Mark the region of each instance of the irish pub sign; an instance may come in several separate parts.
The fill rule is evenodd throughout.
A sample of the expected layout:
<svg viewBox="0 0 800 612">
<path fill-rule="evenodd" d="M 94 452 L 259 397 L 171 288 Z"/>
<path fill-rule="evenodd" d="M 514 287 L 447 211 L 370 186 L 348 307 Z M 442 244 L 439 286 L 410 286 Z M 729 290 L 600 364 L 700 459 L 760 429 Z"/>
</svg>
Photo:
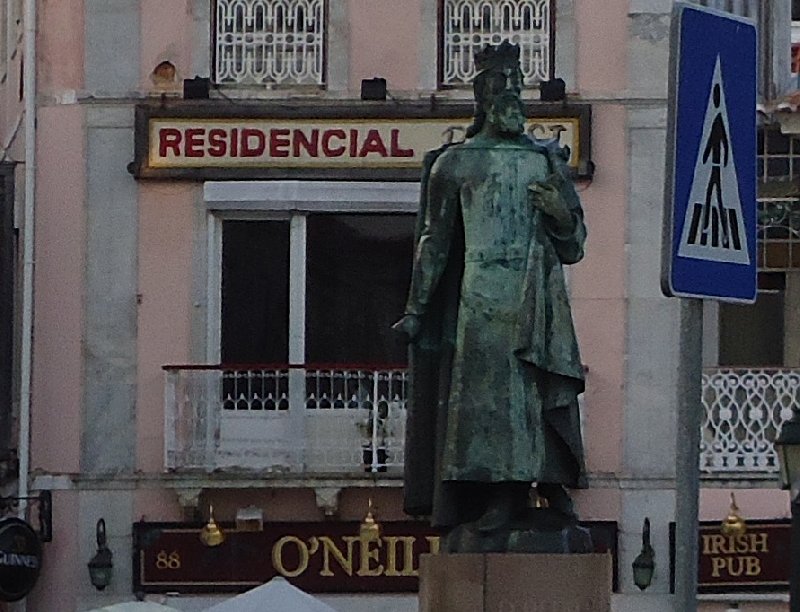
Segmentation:
<svg viewBox="0 0 800 612">
<path fill-rule="evenodd" d="M 761 521 L 748 521 L 746 533 L 738 535 L 725 535 L 720 532 L 720 522 L 702 522 L 699 527 L 698 540 L 699 559 L 698 564 L 698 592 L 703 593 L 729 593 L 740 592 L 763 593 L 788 591 L 791 553 L 790 524 L 788 520 L 765 520 Z M 670 532 L 674 551 L 674 524 L 670 524 Z"/>
</svg>

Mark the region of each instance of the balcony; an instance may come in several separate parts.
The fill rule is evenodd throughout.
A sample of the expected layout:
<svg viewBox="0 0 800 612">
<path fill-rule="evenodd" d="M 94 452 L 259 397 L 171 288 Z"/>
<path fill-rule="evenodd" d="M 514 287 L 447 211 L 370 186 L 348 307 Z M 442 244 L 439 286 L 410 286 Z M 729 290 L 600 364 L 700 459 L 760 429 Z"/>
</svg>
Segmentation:
<svg viewBox="0 0 800 612">
<path fill-rule="evenodd" d="M 215 82 L 220 85 L 243 86 L 303 85 L 323 86 L 324 82 L 325 20 L 324 0 L 215 0 L 215 29 L 214 52 Z"/>
<path fill-rule="evenodd" d="M 702 380 L 702 401 L 705 413 L 701 434 L 700 471 L 715 475 L 745 476 L 770 476 L 779 470 L 773 443 L 783 423 L 791 417 L 793 407 L 800 406 L 800 369 L 746 368 L 717 368 L 705 370 Z"/>
<path fill-rule="evenodd" d="M 284 474 L 303 477 L 330 476 L 398 475 L 402 474 L 407 380 L 405 369 L 395 367 L 307 366 L 165 366 L 165 468 L 180 472 L 209 472 L 217 470 Z"/>
<path fill-rule="evenodd" d="M 406 404 L 408 381 L 405 369 L 397 367 L 304 366 L 271 367 L 165 366 L 165 468 L 178 473 L 225 471 L 307 477 L 399 476 L 403 469 Z M 791 417 L 792 407 L 800 405 L 800 369 L 715 368 L 704 371 L 702 401 L 705 414 L 701 431 L 700 470 L 711 477 L 771 477 L 779 470 L 773 444 L 782 424 Z"/>
<path fill-rule="evenodd" d="M 554 51 L 553 44 L 554 2 L 550 0 L 441 0 L 441 17 L 440 51 L 442 59 L 441 85 L 447 87 L 462 87 L 470 85 L 477 71 L 474 62 L 474 54 L 489 44 L 498 44 L 504 40 L 520 45 L 520 64 L 525 86 L 532 86 L 551 77 Z"/>
</svg>

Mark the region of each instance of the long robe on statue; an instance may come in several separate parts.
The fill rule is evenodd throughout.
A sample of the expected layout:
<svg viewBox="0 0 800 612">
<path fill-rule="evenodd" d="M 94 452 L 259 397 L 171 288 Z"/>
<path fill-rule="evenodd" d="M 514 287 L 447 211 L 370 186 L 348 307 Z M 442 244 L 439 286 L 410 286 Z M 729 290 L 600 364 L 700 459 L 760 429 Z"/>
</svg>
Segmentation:
<svg viewBox="0 0 800 612">
<path fill-rule="evenodd" d="M 424 162 L 415 258 L 406 312 L 420 316 L 421 328 L 410 349 L 411 378 L 405 464 L 405 510 L 411 515 L 430 515 L 433 526 L 452 526 L 466 521 L 464 496 L 470 483 L 531 482 L 559 483 L 572 487 L 586 486 L 577 397 L 584 389 L 583 372 L 561 265 L 580 261 L 586 234 L 580 202 L 568 177 L 561 151 L 538 143 L 525 136 L 501 143 L 478 138 L 430 152 Z M 560 192 L 572 215 L 573 230 L 564 235 L 530 201 L 528 186 L 555 173 L 564 177 Z"/>
</svg>

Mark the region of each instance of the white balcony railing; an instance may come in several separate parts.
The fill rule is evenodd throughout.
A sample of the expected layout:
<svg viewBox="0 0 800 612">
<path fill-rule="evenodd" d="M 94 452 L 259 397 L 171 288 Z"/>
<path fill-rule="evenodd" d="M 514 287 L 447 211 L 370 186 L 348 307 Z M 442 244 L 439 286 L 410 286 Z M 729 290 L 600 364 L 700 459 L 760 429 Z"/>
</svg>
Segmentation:
<svg viewBox="0 0 800 612">
<path fill-rule="evenodd" d="M 173 470 L 253 470 L 295 474 L 361 474 L 365 472 L 400 474 L 403 466 L 407 386 L 407 374 L 403 368 L 316 366 L 268 367 L 166 366 L 165 407 L 165 468 Z M 705 414 L 702 426 L 700 468 L 706 474 L 771 474 L 779 470 L 773 442 L 783 423 L 791 417 L 793 407 L 800 406 L 800 369 L 717 368 L 704 371 L 702 402 Z"/>
<path fill-rule="evenodd" d="M 773 443 L 783 423 L 791 417 L 793 407 L 800 407 L 800 369 L 775 369 L 720 368 L 705 370 L 702 381 L 703 391 L 702 401 L 705 412 L 701 440 L 701 471 L 709 473 L 777 473 L 778 465 Z"/>
<path fill-rule="evenodd" d="M 380 369 L 331 366 L 236 367 L 218 366 L 165 366 L 165 468 L 176 470 L 195 470 L 236 469 L 313 474 L 402 473 L 405 423 L 406 373 L 401 367 Z"/>
<path fill-rule="evenodd" d="M 220 84 L 245 85 L 289 84 L 294 85 L 322 85 L 324 81 L 325 22 L 324 0 L 215 0 L 215 81 Z"/>
<path fill-rule="evenodd" d="M 470 85 L 476 73 L 473 55 L 489 44 L 495 45 L 507 40 L 520 46 L 520 62 L 525 85 L 531 85 L 550 78 L 552 50 L 552 0 L 443 0 L 442 33 L 442 85 L 451 86 Z"/>
</svg>

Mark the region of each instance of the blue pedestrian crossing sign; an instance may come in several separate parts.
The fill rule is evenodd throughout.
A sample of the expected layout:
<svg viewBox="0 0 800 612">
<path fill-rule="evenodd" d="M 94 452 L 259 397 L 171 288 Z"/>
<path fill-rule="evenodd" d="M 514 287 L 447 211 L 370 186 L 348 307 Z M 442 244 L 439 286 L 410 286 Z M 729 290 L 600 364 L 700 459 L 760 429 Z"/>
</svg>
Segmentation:
<svg viewBox="0 0 800 612">
<path fill-rule="evenodd" d="M 752 303 L 756 296 L 756 113 L 757 36 L 755 22 L 726 13 L 678 2 L 673 9 L 663 254 L 662 259 L 662 288 L 664 295 Z"/>
</svg>

